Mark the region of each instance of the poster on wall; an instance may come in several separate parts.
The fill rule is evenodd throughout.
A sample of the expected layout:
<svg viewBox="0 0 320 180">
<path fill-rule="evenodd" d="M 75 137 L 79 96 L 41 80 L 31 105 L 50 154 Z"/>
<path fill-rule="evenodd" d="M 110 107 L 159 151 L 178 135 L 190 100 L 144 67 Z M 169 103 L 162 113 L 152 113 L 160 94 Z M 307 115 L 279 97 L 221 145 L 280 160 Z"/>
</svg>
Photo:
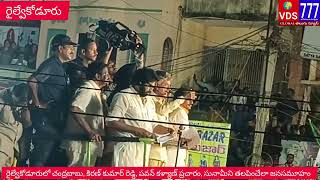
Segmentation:
<svg viewBox="0 0 320 180">
<path fill-rule="evenodd" d="M 8 80 L 7 77 L 18 79 L 27 79 L 30 75 L 36 68 L 39 39 L 40 27 L 41 21 L 0 21 L 0 85 L 0 89 L 6 88 L 18 83 L 21 83 L 21 81 Z"/>
<path fill-rule="evenodd" d="M 63 29 L 48 29 L 47 35 L 46 48 L 46 58 L 48 58 L 52 55 L 50 53 L 51 51 L 51 42 L 54 37 L 58 34 L 66 34 L 67 32 L 67 30 Z"/>
<path fill-rule="evenodd" d="M 202 128 L 194 127 L 198 132 L 201 139 L 200 145 L 196 146 L 192 150 L 188 150 L 188 154 L 187 165 L 189 167 L 225 167 L 227 162 L 228 147 L 229 145 L 230 130 L 219 129 L 211 128 Z M 230 129 L 232 124 L 222 123 L 218 123 L 202 121 L 191 120 L 189 124 L 195 125 L 215 127 L 222 128 Z"/>
<path fill-rule="evenodd" d="M 281 140 L 282 148 L 283 148 L 279 160 L 279 164 L 280 166 L 285 164 L 287 160 L 287 155 L 289 154 L 293 154 L 294 158 L 293 165 L 296 166 L 306 167 L 307 166 L 314 166 L 317 155 L 319 148 L 319 147 L 316 142 L 299 141 L 287 140 Z"/>
<path fill-rule="evenodd" d="M 0 65 L 4 66 L 11 65 L 21 66 L 32 69 L 35 69 L 36 65 L 36 59 L 38 50 L 40 27 L 10 26 L 3 26 L 2 27 L 0 23 Z"/>
</svg>

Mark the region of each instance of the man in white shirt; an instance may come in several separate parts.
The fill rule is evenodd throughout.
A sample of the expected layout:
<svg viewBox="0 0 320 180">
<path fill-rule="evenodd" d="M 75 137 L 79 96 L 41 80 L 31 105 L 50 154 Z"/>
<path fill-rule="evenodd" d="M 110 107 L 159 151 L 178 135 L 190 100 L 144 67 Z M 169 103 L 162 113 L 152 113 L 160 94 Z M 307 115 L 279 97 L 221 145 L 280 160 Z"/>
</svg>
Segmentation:
<svg viewBox="0 0 320 180">
<path fill-rule="evenodd" d="M 131 81 L 132 86 L 119 92 L 113 97 L 106 121 L 107 126 L 117 131 L 115 136 L 122 137 L 145 137 L 150 138 L 154 137 L 152 132 L 154 127 L 157 124 L 150 122 L 131 120 L 135 119 L 156 121 L 155 107 L 151 97 L 146 95 L 150 95 L 152 88 L 159 79 L 155 72 L 151 69 L 147 68 L 137 69 Z M 150 146 L 149 144 L 145 150 L 144 148 L 144 144 L 140 142 L 118 142 L 114 147 L 114 166 L 123 167 L 129 166 L 130 167 L 141 167 L 145 164 L 148 164 L 150 150 Z"/>
<path fill-rule="evenodd" d="M 172 113 L 170 114 L 169 118 L 170 122 L 174 123 L 185 124 L 189 124 L 189 121 L 188 114 L 191 109 L 196 96 L 194 91 L 183 88 L 181 88 L 176 91 L 174 95 L 174 99 L 176 99 L 179 97 L 184 96 L 185 98 L 184 102 Z M 177 147 L 173 146 L 168 146 L 167 149 L 168 162 L 167 166 L 170 167 L 175 167 L 177 154 Z M 186 161 L 187 159 L 187 150 L 182 148 L 179 148 L 179 150 L 177 162 L 177 167 L 185 167 L 187 163 Z M 180 130 L 185 131 L 189 129 L 189 126 L 185 126 L 173 125 L 173 127 L 175 134 L 180 134 L 178 133 Z M 181 141 L 187 141 L 182 139 Z M 175 138 L 178 139 L 178 137 Z"/>
<path fill-rule="evenodd" d="M 66 134 L 76 136 L 86 136 L 94 142 L 84 141 L 65 140 L 62 145 L 65 150 L 66 150 L 69 162 L 68 165 L 71 166 L 94 166 L 96 162 L 97 158 L 102 156 L 103 148 L 103 143 L 101 140 L 101 136 L 104 136 L 104 127 L 105 127 L 103 115 L 104 110 L 103 106 L 101 89 L 105 86 L 110 79 L 108 72 L 108 68 L 106 64 L 98 62 L 94 62 L 88 66 L 88 76 L 87 74 L 89 80 L 84 82 L 82 86 L 76 90 L 74 97 L 71 103 L 71 113 L 66 125 L 65 132 Z M 90 114 L 96 114 L 102 116 L 95 116 Z M 87 114 L 80 114 L 85 113 Z"/>
<path fill-rule="evenodd" d="M 156 86 L 153 91 L 154 95 L 153 100 L 155 104 L 157 119 L 162 122 L 169 122 L 169 113 L 173 112 L 176 109 L 184 102 L 183 96 L 178 97 L 182 99 L 171 100 L 169 101 L 167 97 L 169 96 L 170 92 L 171 82 L 171 78 L 170 74 L 164 71 L 158 70 L 160 71 L 156 71 L 156 72 L 160 79 L 156 84 Z M 154 167 L 164 167 L 168 160 L 167 157 L 167 150 L 166 146 L 161 146 L 158 144 L 153 144 L 151 148 L 151 151 L 149 159 L 149 166 Z M 163 124 L 156 126 L 153 130 L 154 133 L 159 134 L 165 134 L 172 133 L 173 129 L 172 130 L 171 125 L 166 124 Z"/>
</svg>

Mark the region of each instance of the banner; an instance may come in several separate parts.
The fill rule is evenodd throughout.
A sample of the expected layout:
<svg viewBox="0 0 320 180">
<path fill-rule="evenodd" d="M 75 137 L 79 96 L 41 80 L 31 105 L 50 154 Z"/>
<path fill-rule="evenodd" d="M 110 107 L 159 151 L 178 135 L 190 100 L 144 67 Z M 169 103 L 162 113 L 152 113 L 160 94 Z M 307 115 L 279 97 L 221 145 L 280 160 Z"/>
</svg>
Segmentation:
<svg viewBox="0 0 320 180">
<path fill-rule="evenodd" d="M 68 20 L 70 1 L 23 1 L 25 2 L 17 1 L 3 1 L 5 2 L 0 1 L 0 20 Z"/>
<path fill-rule="evenodd" d="M 281 140 L 282 148 L 283 148 L 279 160 L 279 164 L 280 166 L 285 164 L 287 160 L 287 155 L 289 154 L 293 154 L 294 156 L 294 160 L 293 162 L 294 166 L 304 167 L 309 166 L 309 167 L 314 165 L 317 155 L 319 148 L 316 142 L 310 142 L 304 141 L 298 142 L 300 141 L 286 140 Z"/>
<path fill-rule="evenodd" d="M 268 168 L 246 167 L 200 168 L 145 168 L 137 167 L 127 168 L 115 167 L 111 168 L 95 167 L 34 167 L 30 168 L 26 167 L 13 168 L 7 167 L 2 168 L 2 179 L 258 179 L 317 179 L 317 168 L 312 167 L 292 168 L 286 168 L 272 167 Z"/>
<path fill-rule="evenodd" d="M 208 122 L 204 121 L 191 120 L 189 124 L 203 126 L 209 126 L 213 128 L 195 128 L 198 132 L 201 139 L 201 144 L 188 151 L 188 158 L 187 167 L 222 167 L 226 166 L 229 142 L 231 124 L 223 123 Z"/>
</svg>

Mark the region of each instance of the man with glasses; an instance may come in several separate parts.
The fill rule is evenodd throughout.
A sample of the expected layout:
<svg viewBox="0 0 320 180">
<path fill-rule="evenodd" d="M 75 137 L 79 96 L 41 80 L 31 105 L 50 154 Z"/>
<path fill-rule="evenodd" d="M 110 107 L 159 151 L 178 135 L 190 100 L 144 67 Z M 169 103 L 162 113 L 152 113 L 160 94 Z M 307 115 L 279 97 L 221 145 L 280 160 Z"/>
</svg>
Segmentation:
<svg viewBox="0 0 320 180">
<path fill-rule="evenodd" d="M 158 121 L 169 123 L 169 114 L 179 107 L 184 101 L 184 97 L 182 96 L 175 100 L 167 100 L 170 95 L 171 79 L 171 75 L 166 72 L 161 70 L 157 70 L 156 73 L 160 79 L 156 84 L 156 86 L 153 90 L 154 96 L 152 98 L 155 104 L 156 112 Z M 167 148 L 158 144 L 153 144 L 151 148 L 150 158 L 149 162 L 149 166 L 154 167 L 161 167 L 165 166 L 168 161 L 167 156 Z M 154 133 L 163 135 L 174 132 L 170 125 L 164 123 L 156 126 L 153 130 Z"/>
<path fill-rule="evenodd" d="M 46 165 L 48 159 L 57 142 L 51 138 L 58 135 L 64 126 L 64 120 L 65 112 L 67 109 L 66 105 L 69 104 L 66 101 L 68 94 L 66 93 L 69 81 L 64 68 L 64 63 L 65 63 L 73 59 L 74 55 L 74 48 L 77 44 L 71 41 L 70 37 L 62 34 L 58 34 L 53 39 L 51 44 L 53 55 L 42 63 L 34 74 L 30 77 L 29 87 L 30 85 L 31 91 L 32 103 L 35 107 L 31 114 L 33 123 L 33 127 L 36 131 L 36 135 L 44 139 L 33 139 L 34 149 L 30 159 L 32 166 L 42 166 Z"/>
</svg>

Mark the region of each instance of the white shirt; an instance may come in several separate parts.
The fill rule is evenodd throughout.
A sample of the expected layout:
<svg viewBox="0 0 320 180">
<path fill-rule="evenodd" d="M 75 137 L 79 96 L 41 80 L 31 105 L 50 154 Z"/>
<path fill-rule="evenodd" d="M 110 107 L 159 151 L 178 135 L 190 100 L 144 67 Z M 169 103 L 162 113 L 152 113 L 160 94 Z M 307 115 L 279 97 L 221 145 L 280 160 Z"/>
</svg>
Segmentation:
<svg viewBox="0 0 320 180">
<path fill-rule="evenodd" d="M 77 89 L 73 100 L 71 106 L 77 107 L 83 111 L 84 113 L 102 115 L 100 116 L 84 115 L 84 120 L 87 122 L 91 129 L 98 133 L 102 136 L 104 136 L 104 129 L 105 127 L 103 115 L 103 105 L 101 99 L 101 92 L 100 88 L 94 81 L 90 80 L 91 81 L 87 81 L 81 86 L 82 88 Z M 71 115 L 70 115 L 67 121 L 66 126 L 65 133 L 69 134 L 80 135 L 86 135 L 87 133 Z M 79 151 L 79 152 L 83 151 L 81 147 L 86 145 L 87 141 L 68 141 L 68 148 L 73 151 Z M 103 146 L 103 142 L 92 142 L 97 146 L 99 150 L 99 154 L 102 153 Z"/>
<path fill-rule="evenodd" d="M 170 122 L 182 124 L 189 124 L 189 121 L 188 114 L 187 110 L 183 108 L 181 106 L 177 109 L 172 113 L 171 113 L 169 118 Z M 175 164 L 177 147 L 169 146 L 167 148 L 168 158 L 168 162 L 167 166 L 170 167 L 174 167 Z M 186 163 L 187 155 L 187 150 L 185 149 L 181 149 L 180 147 L 177 163 L 177 167 L 185 167 L 187 162 Z M 173 127 L 176 133 L 179 129 L 179 125 L 173 125 Z M 182 131 L 189 129 L 189 126 L 183 126 Z"/>
<path fill-rule="evenodd" d="M 121 119 L 121 117 L 128 118 L 123 120 L 126 124 L 135 127 L 142 128 L 152 133 L 154 127 L 158 124 L 155 123 L 142 121 L 138 121 L 132 120 L 130 118 L 134 119 L 138 119 L 147 120 L 157 121 L 154 102 L 150 96 L 143 97 L 139 96 L 133 87 L 130 87 L 116 94 L 113 99 L 110 108 L 106 121 L 113 121 Z M 130 137 L 134 137 L 134 135 L 130 133 L 126 132 L 119 132 L 115 135 L 119 136 Z M 114 116 L 116 118 L 110 118 Z"/>
<path fill-rule="evenodd" d="M 169 117 L 168 117 L 170 113 L 171 113 L 179 107 L 185 100 L 183 99 L 178 99 L 170 101 L 163 97 L 159 97 L 153 96 L 152 99 L 155 104 L 156 112 L 157 117 L 158 121 L 165 122 L 169 122 Z M 162 126 L 169 127 L 168 124 L 161 124 Z M 184 97 L 179 97 L 182 98 Z"/>
<path fill-rule="evenodd" d="M 158 121 L 163 122 L 169 122 L 169 113 L 173 112 L 176 109 L 184 102 L 184 99 L 178 99 L 171 101 L 167 101 L 167 99 L 163 97 L 157 97 L 153 96 L 153 98 L 152 98 L 155 104 L 156 112 L 157 117 Z M 151 148 L 150 159 L 163 161 L 167 162 L 167 151 L 166 147 L 159 147 L 161 146 L 157 144 L 153 144 Z M 164 124 L 159 124 L 165 127 L 171 127 L 171 125 L 162 123 Z"/>
<path fill-rule="evenodd" d="M 230 103 L 237 104 L 246 104 L 247 100 L 247 98 L 243 96 L 232 96 L 231 100 L 230 98 Z"/>
</svg>

